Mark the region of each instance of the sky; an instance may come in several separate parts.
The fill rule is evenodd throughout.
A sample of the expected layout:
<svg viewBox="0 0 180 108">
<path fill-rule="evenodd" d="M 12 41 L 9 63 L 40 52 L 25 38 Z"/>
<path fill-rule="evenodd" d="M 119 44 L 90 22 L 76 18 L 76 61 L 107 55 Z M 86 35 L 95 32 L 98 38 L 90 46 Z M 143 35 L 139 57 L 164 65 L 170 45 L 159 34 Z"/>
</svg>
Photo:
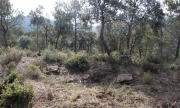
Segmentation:
<svg viewBox="0 0 180 108">
<path fill-rule="evenodd" d="M 38 5 L 42 5 L 44 8 L 43 14 L 45 17 L 47 13 L 50 19 L 54 19 L 52 15 L 52 13 L 54 10 L 55 2 L 59 0 L 56 0 L 10 0 L 11 4 L 13 4 L 13 8 L 16 9 L 20 10 L 18 11 L 23 11 L 25 16 L 29 14 L 31 10 L 35 10 L 36 7 L 38 7 Z M 157 0 L 162 3 L 164 0 Z M 61 1 L 68 1 L 66 0 L 60 0 Z"/>
<path fill-rule="evenodd" d="M 11 4 L 12 4 L 14 9 L 18 9 L 20 11 L 24 12 L 24 14 L 25 16 L 29 14 L 31 10 L 35 10 L 36 7 L 38 7 L 38 5 L 42 5 L 44 7 L 43 14 L 45 17 L 47 13 L 50 19 L 53 19 L 52 13 L 54 10 L 55 2 L 58 0 L 10 0 Z"/>
</svg>

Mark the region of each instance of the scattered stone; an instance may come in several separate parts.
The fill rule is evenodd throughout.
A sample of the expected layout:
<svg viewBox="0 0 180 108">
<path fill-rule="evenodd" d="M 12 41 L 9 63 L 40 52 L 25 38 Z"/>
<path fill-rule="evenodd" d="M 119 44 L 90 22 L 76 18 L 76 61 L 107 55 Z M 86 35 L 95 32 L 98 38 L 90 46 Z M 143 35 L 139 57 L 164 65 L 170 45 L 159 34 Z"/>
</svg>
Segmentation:
<svg viewBox="0 0 180 108">
<path fill-rule="evenodd" d="M 119 83 L 130 83 L 133 79 L 133 78 L 132 74 L 121 74 L 117 77 L 116 82 Z"/>
</svg>

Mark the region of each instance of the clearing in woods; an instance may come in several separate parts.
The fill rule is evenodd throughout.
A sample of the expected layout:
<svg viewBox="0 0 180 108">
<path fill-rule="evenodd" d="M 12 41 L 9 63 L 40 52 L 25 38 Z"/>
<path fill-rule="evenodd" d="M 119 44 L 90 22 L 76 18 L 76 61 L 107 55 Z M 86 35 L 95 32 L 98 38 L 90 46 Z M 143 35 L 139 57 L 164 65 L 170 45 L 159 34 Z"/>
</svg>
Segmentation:
<svg viewBox="0 0 180 108">
<path fill-rule="evenodd" d="M 180 84 L 178 83 L 173 75 L 166 73 L 152 74 L 152 80 L 150 85 L 143 84 L 142 79 L 143 75 L 143 71 L 141 68 L 133 67 L 127 67 L 119 66 L 119 72 L 114 74 L 111 71 L 111 67 L 109 64 L 101 62 L 90 62 L 90 69 L 84 73 L 74 74 L 69 73 L 67 69 L 63 65 L 59 69 L 60 75 L 51 74 L 49 75 L 42 73 L 39 79 L 33 80 L 26 77 L 25 82 L 26 83 L 33 85 L 35 93 L 33 100 L 34 100 L 34 104 L 33 108 L 45 108 L 43 107 L 52 108 L 156 108 L 154 107 L 163 108 L 169 108 L 173 107 L 177 108 L 180 107 Z M 35 58 L 31 57 L 23 57 L 19 64 L 17 65 L 16 70 L 21 73 L 25 72 L 30 64 L 38 62 L 42 64 L 45 64 L 40 57 Z M 119 76 L 123 76 L 124 75 L 131 75 L 133 76 L 129 79 L 120 78 L 121 81 L 117 81 Z M 46 64 L 47 65 L 51 64 Z"/>
</svg>

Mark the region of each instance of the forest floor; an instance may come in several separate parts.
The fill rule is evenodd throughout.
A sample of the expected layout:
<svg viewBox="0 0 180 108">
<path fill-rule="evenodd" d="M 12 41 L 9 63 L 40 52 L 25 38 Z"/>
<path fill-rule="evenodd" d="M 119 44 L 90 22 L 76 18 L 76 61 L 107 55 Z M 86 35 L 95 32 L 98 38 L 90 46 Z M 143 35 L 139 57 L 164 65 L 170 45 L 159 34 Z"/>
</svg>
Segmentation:
<svg viewBox="0 0 180 108">
<path fill-rule="evenodd" d="M 35 94 L 33 100 L 34 100 L 34 104 L 33 108 L 180 108 L 180 84 L 176 79 L 175 74 L 166 72 L 155 73 L 151 73 L 152 77 L 151 84 L 147 85 L 142 82 L 142 79 L 144 71 L 141 68 L 132 66 L 129 67 L 119 66 L 119 72 L 115 73 L 111 73 L 111 67 L 108 63 L 98 62 L 92 61 L 94 62 L 90 62 L 90 69 L 83 73 L 73 74 L 69 73 L 67 69 L 63 66 L 60 67 L 60 75 L 49 75 L 43 74 L 42 78 L 37 80 L 25 79 L 25 83 L 33 85 L 34 90 Z M 23 57 L 19 64 L 17 65 L 16 70 L 20 72 L 25 72 L 30 64 L 41 60 L 41 58 Z M 124 82 L 120 83 L 116 82 L 117 77 L 122 74 L 132 74 L 133 78 L 131 82 Z"/>
</svg>

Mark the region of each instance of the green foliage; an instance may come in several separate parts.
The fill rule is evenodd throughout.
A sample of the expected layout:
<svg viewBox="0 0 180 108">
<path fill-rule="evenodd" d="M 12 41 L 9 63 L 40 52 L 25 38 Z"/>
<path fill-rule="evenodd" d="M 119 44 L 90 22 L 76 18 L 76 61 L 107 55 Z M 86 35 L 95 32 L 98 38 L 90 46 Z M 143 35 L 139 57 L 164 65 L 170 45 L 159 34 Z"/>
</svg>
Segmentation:
<svg viewBox="0 0 180 108">
<path fill-rule="evenodd" d="M 40 67 L 34 64 L 30 64 L 28 67 L 28 70 L 31 71 L 38 71 L 39 68 Z"/>
<path fill-rule="evenodd" d="M 19 46 L 24 49 L 26 48 L 27 49 L 29 44 L 31 43 L 31 39 L 27 36 L 21 36 L 19 39 Z"/>
<path fill-rule="evenodd" d="M 119 61 L 118 61 L 120 65 L 127 66 L 129 66 L 133 64 L 132 60 L 130 56 L 121 56 Z"/>
<path fill-rule="evenodd" d="M 76 71 L 79 72 L 77 71 L 83 72 L 89 69 L 90 67 L 87 60 L 86 60 L 85 56 L 79 56 L 75 55 L 75 56 L 71 58 L 65 63 L 65 67 L 70 70 L 72 71 Z"/>
<path fill-rule="evenodd" d="M 56 63 L 63 64 L 63 63 L 67 58 L 67 54 L 63 53 L 64 52 L 60 52 L 47 50 L 43 53 L 43 60 L 46 62 Z"/>
<path fill-rule="evenodd" d="M 3 84 L 6 85 L 14 82 L 15 80 L 20 78 L 20 74 L 17 72 L 11 72 L 9 75 L 4 78 L 4 80 Z"/>
<path fill-rule="evenodd" d="M 162 63 L 162 61 L 161 57 L 149 55 L 147 58 L 147 60 L 149 63 L 160 64 Z"/>
<path fill-rule="evenodd" d="M 161 65 L 147 62 L 144 62 L 142 66 L 142 67 L 145 71 L 158 72 L 160 71 L 161 67 Z"/>
<path fill-rule="evenodd" d="M 29 86 L 20 84 L 20 82 L 16 79 L 14 82 L 9 84 L 5 85 L 4 89 L 2 91 L 0 105 L 1 103 L 1 107 L 6 108 L 31 108 L 32 106 L 32 98 L 34 93 L 33 90 L 32 86 Z"/>
<path fill-rule="evenodd" d="M 111 55 L 114 59 L 119 60 L 121 56 L 119 52 L 118 51 L 115 51 L 111 52 Z"/>
<path fill-rule="evenodd" d="M 16 63 L 13 61 L 11 62 L 7 65 L 7 67 L 10 73 L 16 66 Z"/>
<path fill-rule="evenodd" d="M 176 77 L 179 82 L 180 80 L 180 71 L 178 71 Z"/>
<path fill-rule="evenodd" d="M 24 50 L 25 53 L 24 54 L 25 56 L 30 57 L 38 57 L 37 52 L 34 52 L 30 50 Z"/>
<path fill-rule="evenodd" d="M 16 49 L 7 49 L 9 50 L 0 55 L 0 60 L 1 58 L 0 64 L 3 66 L 7 65 L 11 62 L 13 62 L 17 63 L 21 60 L 22 56 L 23 55 L 21 51 Z"/>
<path fill-rule="evenodd" d="M 151 55 L 147 57 L 147 62 L 144 62 L 142 65 L 142 66 L 145 71 L 158 72 L 163 69 L 162 66 L 162 59 L 160 57 L 156 56 L 153 56 Z"/>
<path fill-rule="evenodd" d="M 106 54 L 96 54 L 98 53 L 92 55 L 91 54 L 90 59 L 97 61 L 103 62 L 107 62 L 107 59 L 108 55 Z"/>
<path fill-rule="evenodd" d="M 145 84 L 151 84 L 152 82 L 152 77 L 150 73 L 150 71 L 148 72 L 143 74 L 142 82 Z"/>
<path fill-rule="evenodd" d="M 41 79 L 41 75 L 42 73 L 40 71 L 40 66 L 38 66 L 34 64 L 30 64 L 28 67 L 28 71 L 27 72 L 25 76 L 24 74 L 24 77 L 28 77 L 33 80 L 37 80 Z"/>
<path fill-rule="evenodd" d="M 118 64 L 118 61 L 113 57 L 112 56 L 108 56 L 107 58 L 106 56 L 106 62 L 110 64 Z"/>
</svg>

